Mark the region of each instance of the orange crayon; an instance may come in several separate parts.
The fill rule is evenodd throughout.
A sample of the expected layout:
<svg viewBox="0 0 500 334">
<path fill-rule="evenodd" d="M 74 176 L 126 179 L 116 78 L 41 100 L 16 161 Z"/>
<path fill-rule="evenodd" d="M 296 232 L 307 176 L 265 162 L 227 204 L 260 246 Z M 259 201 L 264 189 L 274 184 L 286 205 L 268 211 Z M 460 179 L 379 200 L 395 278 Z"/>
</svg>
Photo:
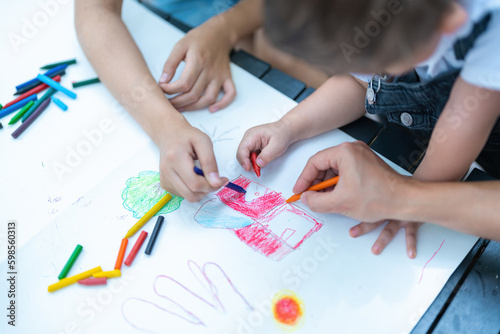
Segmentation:
<svg viewBox="0 0 500 334">
<path fill-rule="evenodd" d="M 319 183 L 308 188 L 306 191 L 317 191 L 322 190 L 337 184 L 338 180 L 339 180 L 339 176 L 337 176 Z M 300 199 L 300 197 L 302 193 L 298 194 L 296 194 L 292 196 L 288 199 L 286 201 L 287 203 L 294 202 Z"/>
<path fill-rule="evenodd" d="M 116 270 L 116 269 L 120 270 L 123 262 L 124 257 L 128 242 L 128 240 L 127 238 L 123 238 L 121 244 L 117 259 L 115 265 L 114 269 Z"/>
</svg>

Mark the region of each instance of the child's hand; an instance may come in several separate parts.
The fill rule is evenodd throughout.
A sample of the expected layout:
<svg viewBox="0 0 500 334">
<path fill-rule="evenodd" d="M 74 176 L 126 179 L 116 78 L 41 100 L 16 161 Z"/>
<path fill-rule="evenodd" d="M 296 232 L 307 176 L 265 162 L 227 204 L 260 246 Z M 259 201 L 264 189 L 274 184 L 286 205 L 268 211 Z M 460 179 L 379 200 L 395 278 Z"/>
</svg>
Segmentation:
<svg viewBox="0 0 500 334">
<path fill-rule="evenodd" d="M 241 165 L 246 171 L 250 171 L 252 167 L 250 159 L 250 152 L 260 152 L 257 157 L 257 163 L 260 167 L 264 167 L 270 162 L 284 153 L 288 147 L 292 144 L 292 137 L 285 122 L 281 121 L 271 123 L 262 125 L 251 128 L 247 130 L 237 150 L 237 159 Z"/>
<path fill-rule="evenodd" d="M 170 131 L 165 131 L 159 141 L 158 146 L 160 150 L 160 180 L 162 188 L 175 195 L 180 196 L 186 199 L 190 202 L 198 202 L 210 192 L 215 191 L 228 183 L 228 179 L 224 177 L 219 177 L 217 165 L 213 151 L 212 143 L 210 139 L 206 134 L 190 125 L 186 123 L 178 126 L 172 127 Z M 194 160 L 199 160 L 202 169 L 206 177 L 201 177 L 194 172 Z"/>
<path fill-rule="evenodd" d="M 417 223 L 413 222 L 390 220 L 382 231 L 372 247 L 372 254 L 379 255 L 392 240 L 399 230 L 401 228 L 405 228 L 407 251 L 408 257 L 412 259 L 416 257 L 417 232 L 422 223 Z M 375 223 L 367 223 L 363 222 L 353 227 L 349 230 L 349 234 L 353 237 L 358 237 L 372 231 L 382 224 L 386 222 L 386 220 L 382 220 Z"/>
<path fill-rule="evenodd" d="M 174 47 L 164 66 L 163 73 L 159 81 L 160 86 L 166 94 L 179 94 L 170 100 L 173 106 L 180 111 L 194 110 L 209 107 L 210 113 L 224 108 L 232 102 L 237 94 L 231 75 L 229 54 L 232 47 L 228 33 L 221 20 L 211 20 L 201 26 L 188 32 Z M 170 82 L 174 75 L 178 66 L 183 59 L 187 63 L 179 80 Z M 222 89 L 225 95 L 217 102 L 218 95 Z"/>
</svg>

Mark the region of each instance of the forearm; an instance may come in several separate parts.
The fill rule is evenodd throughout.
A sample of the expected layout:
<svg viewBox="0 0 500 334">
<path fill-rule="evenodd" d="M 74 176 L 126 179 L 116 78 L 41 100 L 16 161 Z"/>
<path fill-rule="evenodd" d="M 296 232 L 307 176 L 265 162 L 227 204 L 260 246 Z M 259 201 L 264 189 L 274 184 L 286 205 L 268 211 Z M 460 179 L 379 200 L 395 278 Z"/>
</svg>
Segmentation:
<svg viewBox="0 0 500 334">
<path fill-rule="evenodd" d="M 250 34 L 263 25 L 263 0 L 243 0 L 225 12 L 210 19 L 204 24 L 211 25 L 213 24 L 222 26 L 221 32 L 227 33 L 230 44 L 234 46 L 238 40 Z"/>
<path fill-rule="evenodd" d="M 398 191 L 393 203 L 387 209 L 390 218 L 400 220 L 431 222 L 458 231 L 500 241 L 500 222 L 498 208 L 500 201 L 500 182 L 473 182 L 469 183 L 449 182 L 422 182 L 408 179 L 398 185 Z"/>
<path fill-rule="evenodd" d="M 364 99 L 365 91 L 355 78 L 349 75 L 339 75 L 331 78 L 327 81 L 310 96 L 299 104 L 282 118 L 282 122 L 290 129 L 292 136 L 294 142 L 315 136 L 328 131 L 345 125 L 363 116 L 365 112 L 364 103 Z"/>
<path fill-rule="evenodd" d="M 81 45 L 87 57 L 98 74 L 100 79 L 112 94 L 116 98 L 157 144 L 157 136 L 165 126 L 174 124 L 185 123 L 185 119 L 173 108 L 152 76 L 143 57 L 120 17 L 121 7 L 121 1 L 101 1 L 79 0 L 75 2 L 75 22 L 77 34 Z"/>
</svg>

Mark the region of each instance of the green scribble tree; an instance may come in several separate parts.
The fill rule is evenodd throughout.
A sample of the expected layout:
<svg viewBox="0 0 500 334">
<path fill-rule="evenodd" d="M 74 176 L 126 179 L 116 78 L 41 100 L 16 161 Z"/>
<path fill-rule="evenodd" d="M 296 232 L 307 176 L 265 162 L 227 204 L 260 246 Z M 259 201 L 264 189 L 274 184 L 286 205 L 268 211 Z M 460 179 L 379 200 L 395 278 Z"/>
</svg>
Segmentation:
<svg viewBox="0 0 500 334">
<path fill-rule="evenodd" d="M 158 172 L 150 171 L 146 171 L 139 173 L 138 177 L 131 177 L 126 182 L 126 186 L 122 193 L 123 205 L 129 211 L 133 212 L 133 217 L 139 219 L 148 211 L 165 195 L 166 191 L 160 187 L 160 176 Z M 155 215 L 167 214 L 176 210 L 180 207 L 181 202 L 184 198 L 172 195 L 172 199 Z"/>
</svg>

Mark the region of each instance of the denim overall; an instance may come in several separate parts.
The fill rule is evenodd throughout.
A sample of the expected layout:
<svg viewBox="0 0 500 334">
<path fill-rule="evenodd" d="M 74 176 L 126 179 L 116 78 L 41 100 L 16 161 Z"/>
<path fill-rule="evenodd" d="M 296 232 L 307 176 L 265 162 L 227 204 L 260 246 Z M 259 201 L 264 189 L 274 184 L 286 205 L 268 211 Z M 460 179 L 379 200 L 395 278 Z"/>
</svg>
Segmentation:
<svg viewBox="0 0 500 334">
<path fill-rule="evenodd" d="M 401 125 L 409 129 L 419 137 L 429 138 L 438 119 L 447 102 L 452 88 L 462 69 L 454 69 L 437 76 L 426 82 L 421 82 L 417 73 L 413 71 L 404 75 L 394 77 L 392 82 L 385 82 L 376 76 L 369 82 L 365 102 L 366 111 L 371 114 L 385 115 L 389 122 Z M 500 177 L 500 120 L 498 120 L 483 150 L 477 160 L 487 172 L 496 177 Z M 457 59 L 463 60 L 468 51 L 472 48 L 477 37 L 481 35 L 487 28 L 491 15 L 487 14 L 482 20 L 475 24 L 470 35 L 455 42 L 454 51 Z"/>
</svg>

